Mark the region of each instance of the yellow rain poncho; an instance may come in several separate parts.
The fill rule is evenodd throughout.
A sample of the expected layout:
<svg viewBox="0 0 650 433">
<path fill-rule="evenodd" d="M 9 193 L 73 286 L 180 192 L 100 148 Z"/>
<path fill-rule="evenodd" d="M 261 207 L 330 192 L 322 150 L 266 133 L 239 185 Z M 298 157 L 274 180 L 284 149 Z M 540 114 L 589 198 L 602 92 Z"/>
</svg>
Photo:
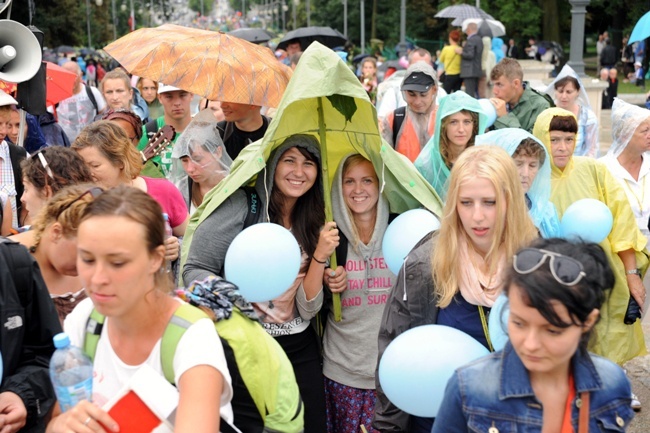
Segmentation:
<svg viewBox="0 0 650 433">
<path fill-rule="evenodd" d="M 646 353 L 646 349 L 640 321 L 638 320 L 632 325 L 624 325 L 624 317 L 630 296 L 624 266 L 617 253 L 630 249 L 635 249 L 637 266 L 644 275 L 648 265 L 647 252 L 644 248 L 647 240 L 639 230 L 625 193 L 618 182 L 610 173 L 604 164 L 588 157 L 573 156 L 563 171 L 554 165 L 550 142 L 549 127 L 552 117 L 574 115 L 560 108 L 550 108 L 539 114 L 532 133 L 544 143 L 551 158 L 551 200 L 554 204 L 560 218 L 569 206 L 580 199 L 591 198 L 599 200 L 606 204 L 612 213 L 614 221 L 612 230 L 609 235 L 600 245 L 604 250 L 614 273 L 616 282 L 600 311 L 602 320 L 596 325 L 589 347 L 590 351 L 606 357 L 619 364 Z"/>
</svg>

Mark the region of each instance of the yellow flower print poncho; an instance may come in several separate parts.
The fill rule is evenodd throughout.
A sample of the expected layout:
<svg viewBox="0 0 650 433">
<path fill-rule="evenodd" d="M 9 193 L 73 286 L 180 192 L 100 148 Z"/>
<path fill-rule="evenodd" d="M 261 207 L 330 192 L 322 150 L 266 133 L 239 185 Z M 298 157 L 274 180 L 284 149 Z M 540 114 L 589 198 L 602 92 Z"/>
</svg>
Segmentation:
<svg viewBox="0 0 650 433">
<path fill-rule="evenodd" d="M 623 320 L 630 296 L 624 266 L 617 253 L 633 248 L 636 253 L 637 267 L 641 269 L 644 275 L 648 265 L 648 256 L 645 248 L 647 240 L 638 229 L 634 216 L 624 191 L 618 182 L 609 172 L 604 164 L 592 158 L 587 157 L 573 156 L 563 171 L 554 165 L 550 142 L 549 128 L 552 117 L 574 115 L 560 108 L 550 108 L 539 114 L 532 133 L 544 143 L 551 159 L 551 199 L 557 210 L 560 219 L 569 206 L 580 199 L 591 198 L 599 200 L 606 204 L 611 211 L 614 219 L 613 228 L 607 238 L 600 243 L 608 258 L 615 275 L 615 285 L 601 309 L 601 320 L 596 326 L 588 350 L 621 364 L 639 355 L 647 353 L 639 319 L 632 325 L 626 325 Z"/>
</svg>

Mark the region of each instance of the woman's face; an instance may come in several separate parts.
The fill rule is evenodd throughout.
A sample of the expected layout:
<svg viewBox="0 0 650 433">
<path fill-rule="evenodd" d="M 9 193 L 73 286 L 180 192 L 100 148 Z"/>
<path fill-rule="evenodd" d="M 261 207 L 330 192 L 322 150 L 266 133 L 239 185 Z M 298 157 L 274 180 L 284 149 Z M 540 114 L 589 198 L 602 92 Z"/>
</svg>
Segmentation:
<svg viewBox="0 0 650 433">
<path fill-rule="evenodd" d="M 91 146 L 90 146 L 76 150 L 89 168 L 94 182 L 99 186 L 105 189 L 110 189 L 124 183 L 123 174 L 123 168 L 113 165 L 97 147 Z"/>
<path fill-rule="evenodd" d="M 479 254 L 484 255 L 490 250 L 498 227 L 499 213 L 495 187 L 489 179 L 478 177 L 473 177 L 460 186 L 456 207 L 457 213 L 463 227 L 474 248 Z M 504 215 L 500 219 L 502 222 L 506 216 Z"/>
<path fill-rule="evenodd" d="M 513 157 L 518 173 L 520 181 L 525 194 L 527 193 L 532 185 L 540 167 L 540 160 L 536 157 L 523 154 L 519 154 Z"/>
<path fill-rule="evenodd" d="M 376 66 L 371 62 L 364 62 L 362 68 L 362 75 L 365 77 L 374 77 L 376 73 Z"/>
<path fill-rule="evenodd" d="M 578 89 L 577 89 L 572 82 L 568 82 L 563 86 L 555 89 L 555 95 L 556 105 L 561 108 L 566 109 L 572 109 L 579 95 Z"/>
<path fill-rule="evenodd" d="M 508 322 L 508 333 L 513 347 L 528 371 L 533 374 L 545 374 L 561 372 L 566 372 L 572 357 L 578 349 L 583 332 L 588 330 L 598 313 L 595 309 L 588 320 L 589 324 L 582 327 L 576 325 L 572 325 L 566 328 L 559 328 L 550 324 L 540 313 L 536 308 L 526 305 L 522 297 L 522 289 L 513 284 L 509 291 L 509 298 L 510 312 Z M 564 323 L 571 323 L 571 319 L 567 308 L 558 301 L 551 301 L 556 314 Z"/>
<path fill-rule="evenodd" d="M 149 105 L 156 99 L 157 95 L 157 87 L 155 86 L 153 81 L 145 78 L 141 79 L 141 90 L 142 96 Z"/>
<path fill-rule="evenodd" d="M 344 200 L 351 212 L 354 216 L 371 215 L 375 215 L 379 196 L 379 190 L 378 181 L 371 161 L 364 161 L 348 168 L 342 178 L 342 189 Z"/>
<path fill-rule="evenodd" d="M 155 289 L 155 275 L 162 265 L 163 252 L 157 250 L 157 254 L 150 254 L 146 240 L 146 227 L 126 217 L 112 216 L 95 216 L 81 222 L 78 232 L 78 251 L 77 268 L 87 294 L 91 298 L 96 309 L 102 314 L 108 316 L 121 316 L 129 313 L 141 306 L 144 301 L 145 294 Z"/>
<path fill-rule="evenodd" d="M 566 168 L 574 153 L 576 133 L 553 130 L 549 132 L 549 137 L 551 148 L 551 152 L 553 159 L 553 164 L 562 171 Z"/>
<path fill-rule="evenodd" d="M 474 122 L 470 114 L 461 111 L 453 114 L 445 118 L 446 122 L 445 133 L 450 144 L 455 147 L 458 152 L 464 150 L 473 136 Z"/>
<path fill-rule="evenodd" d="M 275 171 L 274 180 L 274 187 L 278 189 L 285 197 L 289 198 L 298 199 L 310 190 L 317 178 L 318 174 L 318 167 L 316 162 L 307 159 L 296 147 L 292 147 L 283 153 L 279 160 Z"/>
<path fill-rule="evenodd" d="M 641 154 L 645 152 L 650 150 L 650 118 L 648 118 L 639 125 L 634 132 L 629 142 L 627 147 L 635 153 Z"/>
<path fill-rule="evenodd" d="M 33 219 L 45 205 L 47 202 L 48 198 L 44 191 L 40 190 L 25 178 L 23 178 L 24 190 L 21 200 L 23 206 L 28 212 L 33 221 Z"/>
<path fill-rule="evenodd" d="M 191 152 L 191 156 L 187 155 L 180 158 L 182 166 L 187 175 L 196 183 L 199 184 L 208 183 L 215 178 L 220 170 L 219 163 L 211 153 L 206 151 L 200 146 L 193 146 Z"/>
</svg>

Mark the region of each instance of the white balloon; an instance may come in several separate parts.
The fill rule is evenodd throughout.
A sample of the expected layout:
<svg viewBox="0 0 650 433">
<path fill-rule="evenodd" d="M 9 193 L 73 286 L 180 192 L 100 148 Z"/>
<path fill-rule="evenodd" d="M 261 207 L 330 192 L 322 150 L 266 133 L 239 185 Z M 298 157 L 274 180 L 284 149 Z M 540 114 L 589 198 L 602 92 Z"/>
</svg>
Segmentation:
<svg viewBox="0 0 650 433">
<path fill-rule="evenodd" d="M 415 209 L 403 213 L 396 218 L 388 227 L 384 235 L 382 246 L 383 255 L 387 265 L 392 272 L 397 275 L 404 259 L 413 248 L 424 236 L 440 227 L 440 223 L 436 216 L 430 212 L 424 209 Z"/>
</svg>

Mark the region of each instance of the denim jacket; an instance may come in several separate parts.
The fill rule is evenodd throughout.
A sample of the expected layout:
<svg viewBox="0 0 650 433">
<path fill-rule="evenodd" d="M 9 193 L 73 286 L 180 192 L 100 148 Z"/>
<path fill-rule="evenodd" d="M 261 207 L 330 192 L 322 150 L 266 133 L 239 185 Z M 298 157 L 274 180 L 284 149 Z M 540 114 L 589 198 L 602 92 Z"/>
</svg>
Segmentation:
<svg viewBox="0 0 650 433">
<path fill-rule="evenodd" d="M 431 433 L 462 432 L 508 433 L 517 432 L 531 433 L 541 431 L 543 415 L 542 406 L 535 396 L 525 367 L 509 342 L 503 350 L 480 359 L 457 370 L 448 383 L 443 401 Z M 634 415 L 630 405 L 631 390 L 629 381 L 620 367 L 610 361 L 595 355 L 579 353 L 573 356 L 572 365 L 577 396 L 572 407 L 572 422 L 574 430 L 578 431 L 579 408 L 581 404 L 580 392 L 590 391 L 589 432 L 624 432 Z"/>
</svg>

